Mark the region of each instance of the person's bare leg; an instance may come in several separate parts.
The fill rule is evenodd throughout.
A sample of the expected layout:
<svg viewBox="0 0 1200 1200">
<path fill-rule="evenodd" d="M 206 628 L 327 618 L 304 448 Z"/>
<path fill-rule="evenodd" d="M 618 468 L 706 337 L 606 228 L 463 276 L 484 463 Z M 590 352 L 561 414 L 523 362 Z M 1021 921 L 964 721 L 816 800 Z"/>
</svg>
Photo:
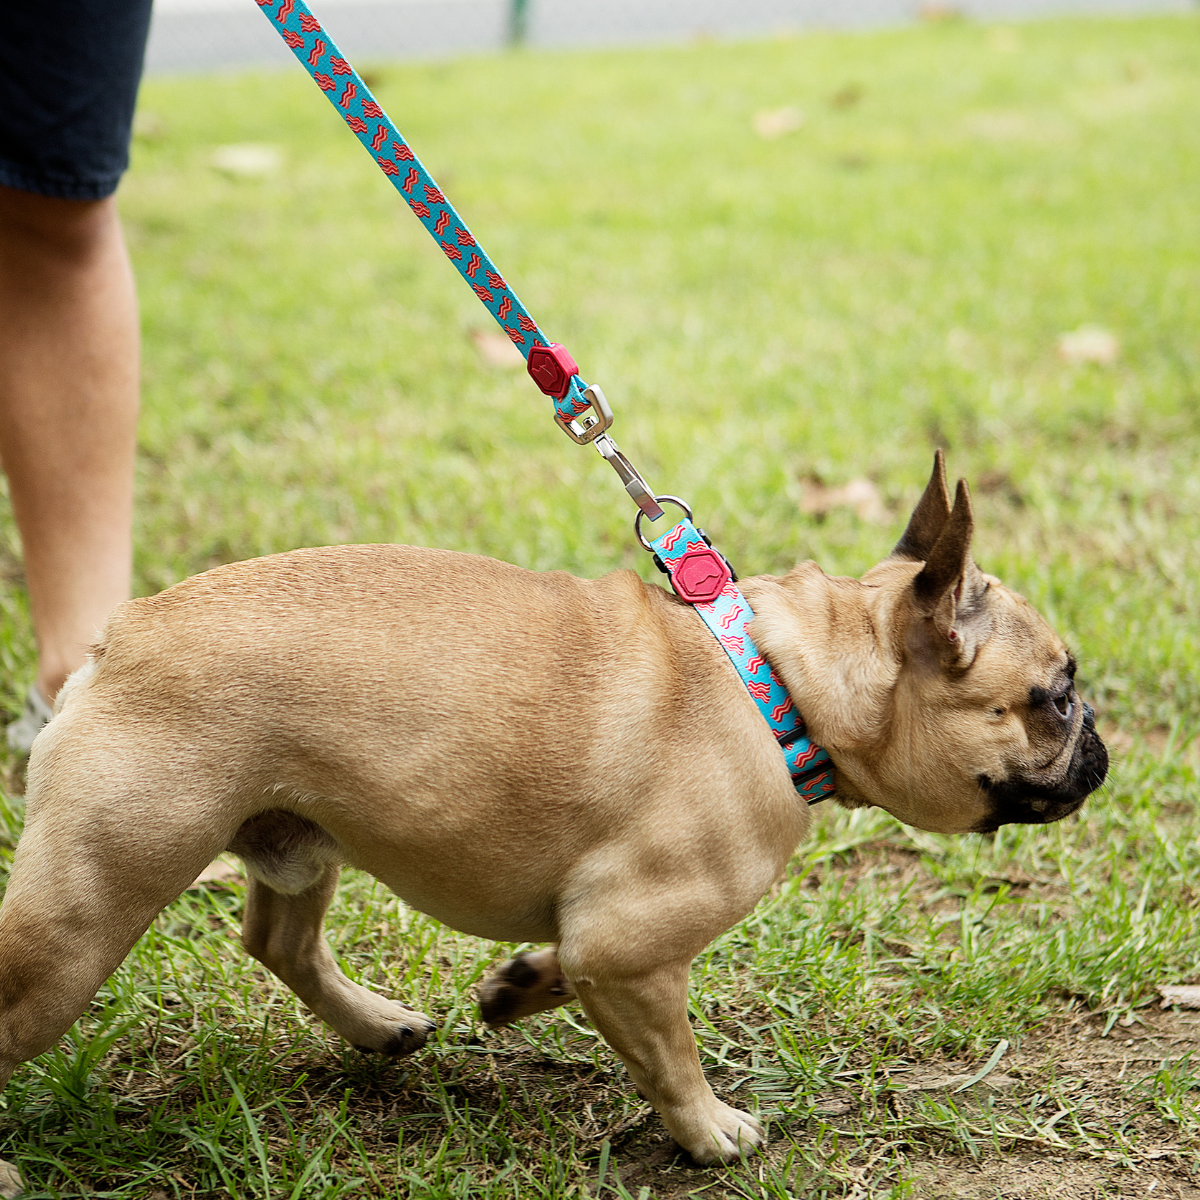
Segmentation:
<svg viewBox="0 0 1200 1200">
<path fill-rule="evenodd" d="M 39 657 L 36 685 L 51 701 L 69 673 L 82 664 L 86 649 L 114 606 L 130 594 L 133 471 L 139 378 L 138 318 L 133 279 L 113 199 L 94 201 L 61 200 L 0 187 L 0 453 L 24 550 L 25 569 Z"/>
</svg>

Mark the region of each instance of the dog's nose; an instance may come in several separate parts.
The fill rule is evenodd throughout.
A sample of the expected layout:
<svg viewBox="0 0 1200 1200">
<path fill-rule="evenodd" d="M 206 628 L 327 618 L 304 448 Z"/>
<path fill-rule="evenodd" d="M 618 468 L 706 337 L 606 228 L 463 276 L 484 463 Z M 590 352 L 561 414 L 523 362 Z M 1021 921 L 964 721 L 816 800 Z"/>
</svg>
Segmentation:
<svg viewBox="0 0 1200 1200">
<path fill-rule="evenodd" d="M 1083 722 L 1084 726 L 1090 729 L 1095 729 L 1095 715 L 1094 710 L 1090 704 L 1084 702 L 1083 707 Z"/>
</svg>

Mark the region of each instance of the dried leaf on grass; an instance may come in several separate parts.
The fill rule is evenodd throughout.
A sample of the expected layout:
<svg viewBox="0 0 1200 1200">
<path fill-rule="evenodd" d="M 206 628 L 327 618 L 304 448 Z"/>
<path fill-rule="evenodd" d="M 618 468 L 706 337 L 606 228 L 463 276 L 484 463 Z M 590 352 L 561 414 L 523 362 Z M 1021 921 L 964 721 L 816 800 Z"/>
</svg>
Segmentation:
<svg viewBox="0 0 1200 1200">
<path fill-rule="evenodd" d="M 276 172 L 283 166 L 283 153 L 278 146 L 262 143 L 237 143 L 217 147 L 210 159 L 211 165 L 218 170 L 235 177 L 264 177 Z"/>
<path fill-rule="evenodd" d="M 164 137 L 166 133 L 166 124 L 160 116 L 150 110 L 140 109 L 135 115 L 132 130 L 134 138 L 146 141 L 156 141 Z"/>
<path fill-rule="evenodd" d="M 799 129 L 804 124 L 805 115 L 797 106 L 789 105 L 777 109 L 761 110 L 755 113 L 752 119 L 752 126 L 755 133 L 760 137 L 767 140 L 774 140 Z"/>
<path fill-rule="evenodd" d="M 23 1180 L 17 1168 L 6 1162 L 0 1161 L 0 1197 L 17 1197 L 25 1194 Z"/>
<path fill-rule="evenodd" d="M 486 365 L 499 368 L 519 369 L 525 366 L 525 361 L 519 350 L 506 336 L 487 330 L 470 330 L 469 336 L 481 359 Z"/>
<path fill-rule="evenodd" d="M 987 44 L 990 50 L 1002 53 L 1018 53 L 1023 47 L 1018 31 L 1009 27 L 997 26 L 990 31 L 987 38 Z"/>
<path fill-rule="evenodd" d="M 1058 354 L 1064 361 L 1072 364 L 1089 363 L 1110 366 L 1117 360 L 1120 352 L 1120 344 L 1114 333 L 1097 326 L 1082 326 L 1076 330 L 1060 335 L 1057 345 Z"/>
<path fill-rule="evenodd" d="M 803 514 L 823 517 L 836 508 L 851 508 L 860 520 L 870 523 L 883 523 L 891 518 L 879 490 L 873 482 L 865 478 L 853 479 L 841 487 L 827 487 L 818 480 L 809 479 L 801 482 L 800 510 Z"/>
<path fill-rule="evenodd" d="M 1166 1009 L 1176 1006 L 1189 1009 L 1200 1010 L 1200 985 L 1158 985 L 1157 989 L 1161 997 L 1161 1008 Z"/>
<path fill-rule="evenodd" d="M 981 1078 L 965 1073 L 942 1073 L 923 1076 L 910 1083 L 904 1084 L 904 1092 L 945 1092 L 956 1094 L 981 1084 L 994 1091 L 1007 1091 L 1016 1088 L 1020 1082 L 1015 1078 L 1002 1072 L 993 1072 Z"/>
<path fill-rule="evenodd" d="M 1001 110 L 976 113 L 965 118 L 964 125 L 973 135 L 995 141 L 1002 141 L 1027 137 L 1035 132 L 1035 128 L 1024 114 L 1018 112 Z"/>
</svg>

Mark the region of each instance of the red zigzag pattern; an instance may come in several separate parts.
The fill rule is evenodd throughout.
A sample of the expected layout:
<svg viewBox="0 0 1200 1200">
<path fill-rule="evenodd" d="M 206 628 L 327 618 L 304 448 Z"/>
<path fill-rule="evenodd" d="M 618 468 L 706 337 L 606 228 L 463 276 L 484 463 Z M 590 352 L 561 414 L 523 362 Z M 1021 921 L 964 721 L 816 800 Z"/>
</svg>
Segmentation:
<svg viewBox="0 0 1200 1200">
<path fill-rule="evenodd" d="M 809 747 L 804 751 L 798 755 L 793 766 L 793 770 L 798 771 L 816 759 L 820 752 L 820 748 L 810 743 Z"/>
<path fill-rule="evenodd" d="M 736 605 L 720 619 L 719 623 L 723 629 L 728 630 L 733 622 L 741 615 L 744 610 L 740 605 Z"/>
</svg>

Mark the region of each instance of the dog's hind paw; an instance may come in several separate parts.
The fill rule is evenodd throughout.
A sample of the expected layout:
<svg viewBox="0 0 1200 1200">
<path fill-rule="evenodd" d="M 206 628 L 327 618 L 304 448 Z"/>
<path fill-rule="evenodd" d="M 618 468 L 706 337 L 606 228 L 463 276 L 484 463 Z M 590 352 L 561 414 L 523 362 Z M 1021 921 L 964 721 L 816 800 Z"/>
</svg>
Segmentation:
<svg viewBox="0 0 1200 1200">
<path fill-rule="evenodd" d="M 761 1123 L 751 1115 L 714 1099 L 714 1107 L 702 1121 L 686 1123 L 690 1127 L 683 1136 L 671 1129 L 676 1138 L 698 1165 L 709 1165 L 745 1158 L 759 1149 L 765 1141 L 765 1131 Z M 668 1120 L 669 1127 L 675 1123 Z"/>
<path fill-rule="evenodd" d="M 482 982 L 479 992 L 479 1004 L 481 1016 L 485 1023 L 493 1028 L 505 1025 L 537 1012 L 547 1010 L 568 1002 L 574 997 L 574 990 L 562 973 L 555 950 L 551 948 L 535 952 L 523 952 L 508 960 Z"/>
</svg>

